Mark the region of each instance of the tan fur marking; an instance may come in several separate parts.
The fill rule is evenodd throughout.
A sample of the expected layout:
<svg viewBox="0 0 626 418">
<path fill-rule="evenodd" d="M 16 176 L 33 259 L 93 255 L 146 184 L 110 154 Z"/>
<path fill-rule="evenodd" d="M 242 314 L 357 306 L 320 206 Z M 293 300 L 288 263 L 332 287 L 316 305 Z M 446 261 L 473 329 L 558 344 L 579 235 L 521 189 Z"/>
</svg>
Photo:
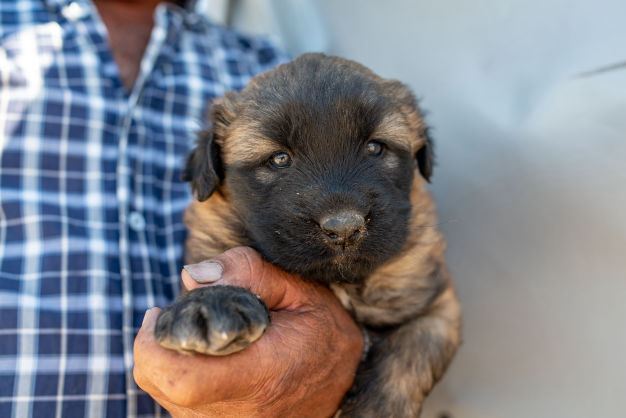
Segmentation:
<svg viewBox="0 0 626 418">
<path fill-rule="evenodd" d="M 344 308 L 348 310 L 352 310 L 351 301 L 350 295 L 349 295 L 344 287 L 340 285 L 334 284 L 330 284 L 330 288 L 337 297 L 341 303 Z"/>
<path fill-rule="evenodd" d="M 397 355 L 391 356 L 385 359 L 386 364 L 380 369 L 385 376 L 382 380 L 385 384 L 382 389 L 392 399 L 396 398 L 400 409 L 404 399 L 412 399 L 414 403 L 404 404 L 405 412 L 404 416 L 415 416 L 419 410 L 413 410 L 430 391 L 435 382 L 441 377 L 460 342 L 460 310 L 453 287 L 449 287 L 434 303 L 438 307 L 427 315 L 418 318 L 401 326 L 397 333 L 389 338 L 385 343 L 394 349 Z M 413 373 L 406 372 L 411 369 Z"/>
<path fill-rule="evenodd" d="M 423 134 L 425 127 L 423 118 L 417 106 L 413 95 L 408 86 L 396 80 L 381 80 L 386 88 L 386 95 L 398 104 L 400 113 L 404 116 L 404 120 L 408 127 L 410 134 L 406 137 L 410 140 L 411 153 L 415 154 L 425 143 L 425 139 Z"/>
<path fill-rule="evenodd" d="M 389 115 L 388 115 L 379 123 L 371 137 L 372 140 L 381 139 L 392 143 L 410 153 L 412 146 L 409 138 L 412 133 L 408 122 L 403 114 L 394 113 Z"/>
<path fill-rule="evenodd" d="M 227 137 L 224 144 L 220 144 L 222 147 L 222 159 L 224 164 L 228 166 L 237 163 L 243 163 L 258 162 L 269 157 L 272 153 L 282 151 L 280 145 L 271 139 L 260 135 L 254 126 L 247 126 L 236 120 L 231 126 L 230 133 Z"/>
<path fill-rule="evenodd" d="M 231 248 L 243 245 L 250 245 L 245 237 L 242 223 L 239 216 L 230 203 L 222 194 L 214 193 L 206 202 L 195 202 L 189 206 L 184 215 L 184 220 L 189 232 L 186 244 L 185 263 L 190 264 L 196 263 L 218 255 Z"/>
<path fill-rule="evenodd" d="M 423 134 L 425 127 L 423 119 L 416 109 L 411 106 L 403 106 L 402 109 L 408 123 L 410 127 L 412 134 L 410 137 L 412 139 L 411 143 L 412 147 L 412 153 L 416 153 L 425 143 L 426 139 L 424 138 Z"/>
<path fill-rule="evenodd" d="M 275 179 L 275 173 L 272 172 L 267 169 L 262 168 L 258 168 L 255 173 L 255 176 L 258 181 L 262 183 L 269 183 Z"/>
</svg>

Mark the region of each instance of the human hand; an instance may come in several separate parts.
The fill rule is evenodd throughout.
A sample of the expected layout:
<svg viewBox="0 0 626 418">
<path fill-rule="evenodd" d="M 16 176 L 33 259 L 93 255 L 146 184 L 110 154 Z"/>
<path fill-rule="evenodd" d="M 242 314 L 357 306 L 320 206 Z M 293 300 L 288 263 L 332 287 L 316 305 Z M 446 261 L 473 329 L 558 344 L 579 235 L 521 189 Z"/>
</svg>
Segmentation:
<svg viewBox="0 0 626 418">
<path fill-rule="evenodd" d="M 363 348 L 363 338 L 359 329 L 330 290 L 325 287 L 288 274 L 263 260 L 250 248 L 240 247 L 228 251 L 214 259 L 223 270 L 222 278 L 210 284 L 239 286 L 259 295 L 271 311 L 272 323 L 260 339 L 242 351 L 221 357 L 198 355 L 188 356 L 161 347 L 154 338 L 154 328 L 160 309 L 154 308 L 148 311 L 135 341 L 134 352 L 135 367 L 134 374 L 137 384 L 176 417 L 225 416 L 266 417 L 285 416 L 312 417 L 331 416 L 337 410 L 346 391 L 351 387 Z M 190 276 L 187 271 L 183 271 L 182 278 L 185 288 L 189 290 L 202 286 Z"/>
</svg>

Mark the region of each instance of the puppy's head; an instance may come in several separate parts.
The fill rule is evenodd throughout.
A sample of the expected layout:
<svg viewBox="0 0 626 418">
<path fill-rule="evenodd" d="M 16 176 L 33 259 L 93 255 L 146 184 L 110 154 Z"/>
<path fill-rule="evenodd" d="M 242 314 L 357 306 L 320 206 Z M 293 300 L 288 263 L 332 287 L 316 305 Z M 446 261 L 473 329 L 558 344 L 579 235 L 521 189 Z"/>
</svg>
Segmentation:
<svg viewBox="0 0 626 418">
<path fill-rule="evenodd" d="M 183 178 L 190 182 L 199 200 L 207 200 L 216 189 L 227 198 L 243 221 L 246 234 L 265 258 L 288 271 L 325 282 L 359 282 L 375 268 L 399 252 L 405 242 L 411 209 L 410 190 L 417 171 L 428 181 L 432 170 L 432 147 L 414 97 L 406 86 L 396 81 L 383 79 L 355 62 L 319 54 L 307 54 L 258 76 L 240 93 L 230 93 L 215 102 L 211 111 L 211 129 L 200 134 L 196 148 L 190 156 Z"/>
</svg>

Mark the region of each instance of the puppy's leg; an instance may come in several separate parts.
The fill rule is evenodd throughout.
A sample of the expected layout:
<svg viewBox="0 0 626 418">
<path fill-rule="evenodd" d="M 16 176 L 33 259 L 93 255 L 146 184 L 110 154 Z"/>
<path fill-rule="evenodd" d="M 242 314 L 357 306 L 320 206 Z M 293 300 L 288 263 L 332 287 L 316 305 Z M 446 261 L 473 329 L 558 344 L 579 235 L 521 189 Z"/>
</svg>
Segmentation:
<svg viewBox="0 0 626 418">
<path fill-rule="evenodd" d="M 196 353 L 215 355 L 225 355 L 242 350 L 261 336 L 270 323 L 269 312 L 265 304 L 257 297 L 245 289 L 232 286 L 212 286 L 195 289 L 181 296 L 170 306 L 164 309 L 157 320 L 155 331 L 155 337 L 162 346 L 187 354 Z"/>
<path fill-rule="evenodd" d="M 460 308 L 452 287 L 448 287 L 436 299 L 425 313 L 401 325 L 377 333 L 372 331 L 373 344 L 365 360 L 360 366 L 353 386 L 347 395 L 341 408 L 340 417 L 415 417 L 419 415 L 423 400 L 437 380 L 441 377 L 457 348 L 460 338 Z"/>
</svg>

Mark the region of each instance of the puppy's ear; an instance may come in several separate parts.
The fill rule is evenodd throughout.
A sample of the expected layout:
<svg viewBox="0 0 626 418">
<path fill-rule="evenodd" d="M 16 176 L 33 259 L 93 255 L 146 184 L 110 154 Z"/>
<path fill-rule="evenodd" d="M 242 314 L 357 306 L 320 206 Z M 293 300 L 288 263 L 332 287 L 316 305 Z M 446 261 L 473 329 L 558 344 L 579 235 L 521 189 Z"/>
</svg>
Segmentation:
<svg viewBox="0 0 626 418">
<path fill-rule="evenodd" d="M 214 135 L 211 128 L 200 133 L 197 139 L 197 146 L 187 157 L 186 165 L 181 176 L 182 180 L 191 183 L 191 187 L 198 200 L 202 202 L 208 199 L 220 183 L 222 178 L 221 173 L 222 170 L 219 156 L 220 152 L 219 148 L 214 139 Z"/>
<path fill-rule="evenodd" d="M 191 183 L 191 188 L 199 201 L 206 201 L 222 181 L 224 176 L 224 171 L 221 160 L 221 148 L 228 133 L 228 128 L 237 115 L 237 105 L 238 93 L 228 92 L 225 96 L 215 101 L 211 107 L 210 112 L 211 127 L 201 132 L 198 136 L 195 149 L 188 155 L 185 167 L 180 179 Z"/>
<path fill-rule="evenodd" d="M 428 128 L 424 128 L 423 131 L 422 136 L 425 141 L 420 149 L 416 152 L 416 159 L 419 171 L 422 176 L 428 182 L 430 182 L 430 177 L 431 177 L 434 164 L 434 144 L 429 135 Z"/>
<path fill-rule="evenodd" d="M 415 151 L 415 157 L 419 171 L 425 180 L 429 181 L 432 174 L 434 163 L 434 144 L 428 133 L 428 129 L 424 121 L 423 114 L 419 107 L 417 99 L 408 86 L 396 80 L 385 80 L 385 89 L 391 99 L 399 105 L 399 109 L 404 115 L 410 126 L 412 133 L 411 141 L 412 147 Z"/>
</svg>

